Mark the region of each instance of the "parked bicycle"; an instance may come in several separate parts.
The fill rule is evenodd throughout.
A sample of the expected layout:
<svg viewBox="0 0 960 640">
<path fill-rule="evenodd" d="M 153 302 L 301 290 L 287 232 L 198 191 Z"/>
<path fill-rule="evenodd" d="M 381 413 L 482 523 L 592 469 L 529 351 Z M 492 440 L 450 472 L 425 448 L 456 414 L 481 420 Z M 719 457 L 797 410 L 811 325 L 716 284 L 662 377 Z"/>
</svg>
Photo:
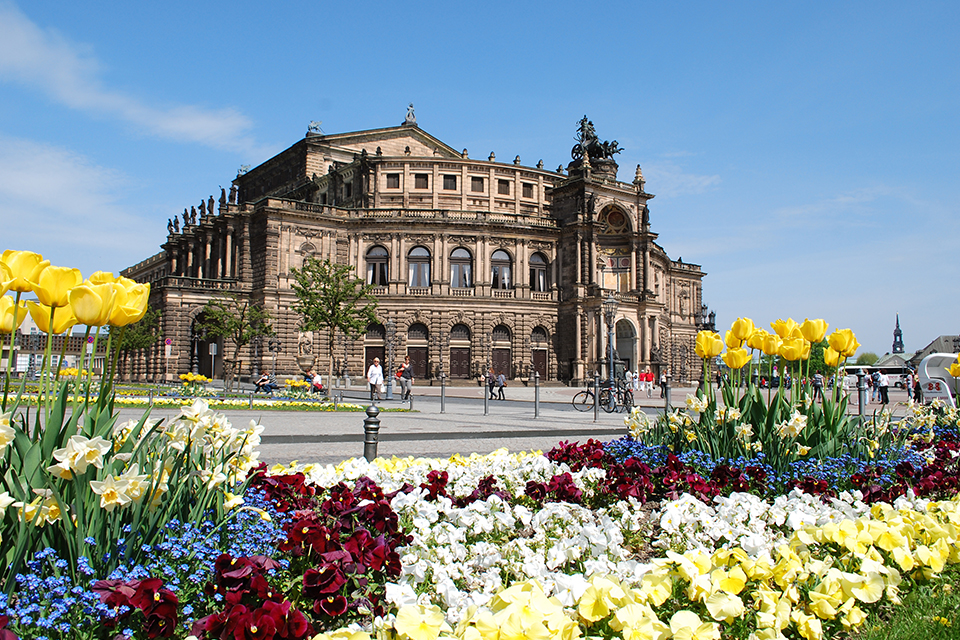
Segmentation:
<svg viewBox="0 0 960 640">
<path fill-rule="evenodd" d="M 632 390 L 628 388 L 623 380 L 617 380 L 614 384 L 607 380 L 602 382 L 599 391 L 599 405 L 605 412 L 610 413 L 617 411 L 629 411 L 634 405 L 634 400 Z M 572 404 L 578 411 L 585 412 L 594 409 L 595 397 L 592 387 L 576 393 L 572 400 Z"/>
</svg>

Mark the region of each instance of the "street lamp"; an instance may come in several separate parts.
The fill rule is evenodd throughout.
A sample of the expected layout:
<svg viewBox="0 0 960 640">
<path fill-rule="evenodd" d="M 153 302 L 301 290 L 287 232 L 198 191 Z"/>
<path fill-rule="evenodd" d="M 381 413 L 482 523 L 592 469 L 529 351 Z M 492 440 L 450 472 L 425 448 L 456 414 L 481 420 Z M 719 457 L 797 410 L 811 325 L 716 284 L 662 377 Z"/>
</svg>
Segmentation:
<svg viewBox="0 0 960 640">
<path fill-rule="evenodd" d="M 390 318 L 385 325 L 387 346 L 387 371 L 384 377 L 387 379 L 386 390 L 386 400 L 393 400 L 393 381 L 394 341 L 396 334 L 396 322 Z"/>
<path fill-rule="evenodd" d="M 602 303 L 604 316 L 608 330 L 608 365 L 609 380 L 613 381 L 614 375 L 614 335 L 613 331 L 614 327 L 614 320 L 618 307 L 618 302 L 611 292 L 606 300 Z"/>
<path fill-rule="evenodd" d="M 255 378 L 261 369 L 260 358 L 262 351 L 263 335 L 255 335 L 251 340 L 252 359 L 251 366 L 252 370 L 251 375 Z"/>
<path fill-rule="evenodd" d="M 272 375 L 276 376 L 276 362 L 278 354 L 282 351 L 282 343 L 278 337 L 272 335 L 268 342 L 268 351 L 272 352 L 273 358 L 273 362 Z"/>
<path fill-rule="evenodd" d="M 436 372 L 436 377 L 441 377 L 444 372 L 444 359 L 443 361 L 444 352 L 449 346 L 449 333 L 445 334 L 442 330 L 437 333 L 430 336 L 428 344 L 431 350 L 436 349 L 438 350 L 438 369 Z"/>
</svg>

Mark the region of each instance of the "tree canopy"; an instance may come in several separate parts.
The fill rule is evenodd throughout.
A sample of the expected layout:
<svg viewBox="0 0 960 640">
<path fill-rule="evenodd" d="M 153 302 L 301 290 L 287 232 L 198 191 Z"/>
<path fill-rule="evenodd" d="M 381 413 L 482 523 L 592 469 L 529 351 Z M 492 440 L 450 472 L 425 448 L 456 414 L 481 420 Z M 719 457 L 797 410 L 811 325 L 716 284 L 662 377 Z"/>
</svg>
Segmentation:
<svg viewBox="0 0 960 640">
<path fill-rule="evenodd" d="M 200 320 L 197 324 L 197 329 L 211 336 L 224 338 L 225 345 L 224 362 L 228 367 L 231 382 L 242 367 L 239 358 L 240 350 L 258 336 L 273 336 L 274 332 L 271 322 L 272 316 L 260 306 L 249 301 L 231 297 L 209 301 L 199 316 Z M 226 352 L 229 341 L 232 346 L 232 358 Z M 225 383 L 228 373 L 225 369 Z"/>
</svg>

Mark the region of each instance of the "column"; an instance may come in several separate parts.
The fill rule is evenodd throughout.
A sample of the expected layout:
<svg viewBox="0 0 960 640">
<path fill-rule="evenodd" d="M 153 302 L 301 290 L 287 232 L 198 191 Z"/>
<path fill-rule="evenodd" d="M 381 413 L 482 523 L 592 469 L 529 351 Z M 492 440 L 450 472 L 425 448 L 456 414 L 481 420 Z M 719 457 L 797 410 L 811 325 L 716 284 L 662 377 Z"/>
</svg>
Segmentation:
<svg viewBox="0 0 960 640">
<path fill-rule="evenodd" d="M 226 230 L 225 243 L 225 252 L 226 256 L 225 269 L 225 275 L 230 278 L 234 277 L 233 268 L 233 242 L 232 229 L 228 227 Z"/>
</svg>

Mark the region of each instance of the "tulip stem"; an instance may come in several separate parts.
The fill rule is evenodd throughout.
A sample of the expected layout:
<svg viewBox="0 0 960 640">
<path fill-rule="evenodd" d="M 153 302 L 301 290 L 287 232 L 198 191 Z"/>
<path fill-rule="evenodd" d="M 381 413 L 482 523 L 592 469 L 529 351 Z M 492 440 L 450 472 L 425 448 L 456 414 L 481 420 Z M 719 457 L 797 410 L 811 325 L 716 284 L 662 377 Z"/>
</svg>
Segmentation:
<svg viewBox="0 0 960 640">
<path fill-rule="evenodd" d="M 52 357 L 52 342 L 55 314 L 57 307 L 51 305 L 47 336 L 47 341 L 44 354 L 44 358 L 41 369 L 41 377 L 44 407 L 44 425 L 49 419 L 49 415 L 51 408 L 51 395 L 49 387 L 50 381 L 49 371 Z M 39 418 L 37 422 L 35 436 L 39 440 L 41 427 Z M 39 417 L 39 401 L 38 403 L 38 419 Z"/>
<path fill-rule="evenodd" d="M 5 373 L 3 403 L 1 410 L 6 412 L 10 380 L 11 365 L 13 358 L 13 347 L 14 337 L 19 327 L 18 318 L 21 292 L 17 290 L 13 310 L 13 316 L 7 354 L 8 354 Z"/>
</svg>

